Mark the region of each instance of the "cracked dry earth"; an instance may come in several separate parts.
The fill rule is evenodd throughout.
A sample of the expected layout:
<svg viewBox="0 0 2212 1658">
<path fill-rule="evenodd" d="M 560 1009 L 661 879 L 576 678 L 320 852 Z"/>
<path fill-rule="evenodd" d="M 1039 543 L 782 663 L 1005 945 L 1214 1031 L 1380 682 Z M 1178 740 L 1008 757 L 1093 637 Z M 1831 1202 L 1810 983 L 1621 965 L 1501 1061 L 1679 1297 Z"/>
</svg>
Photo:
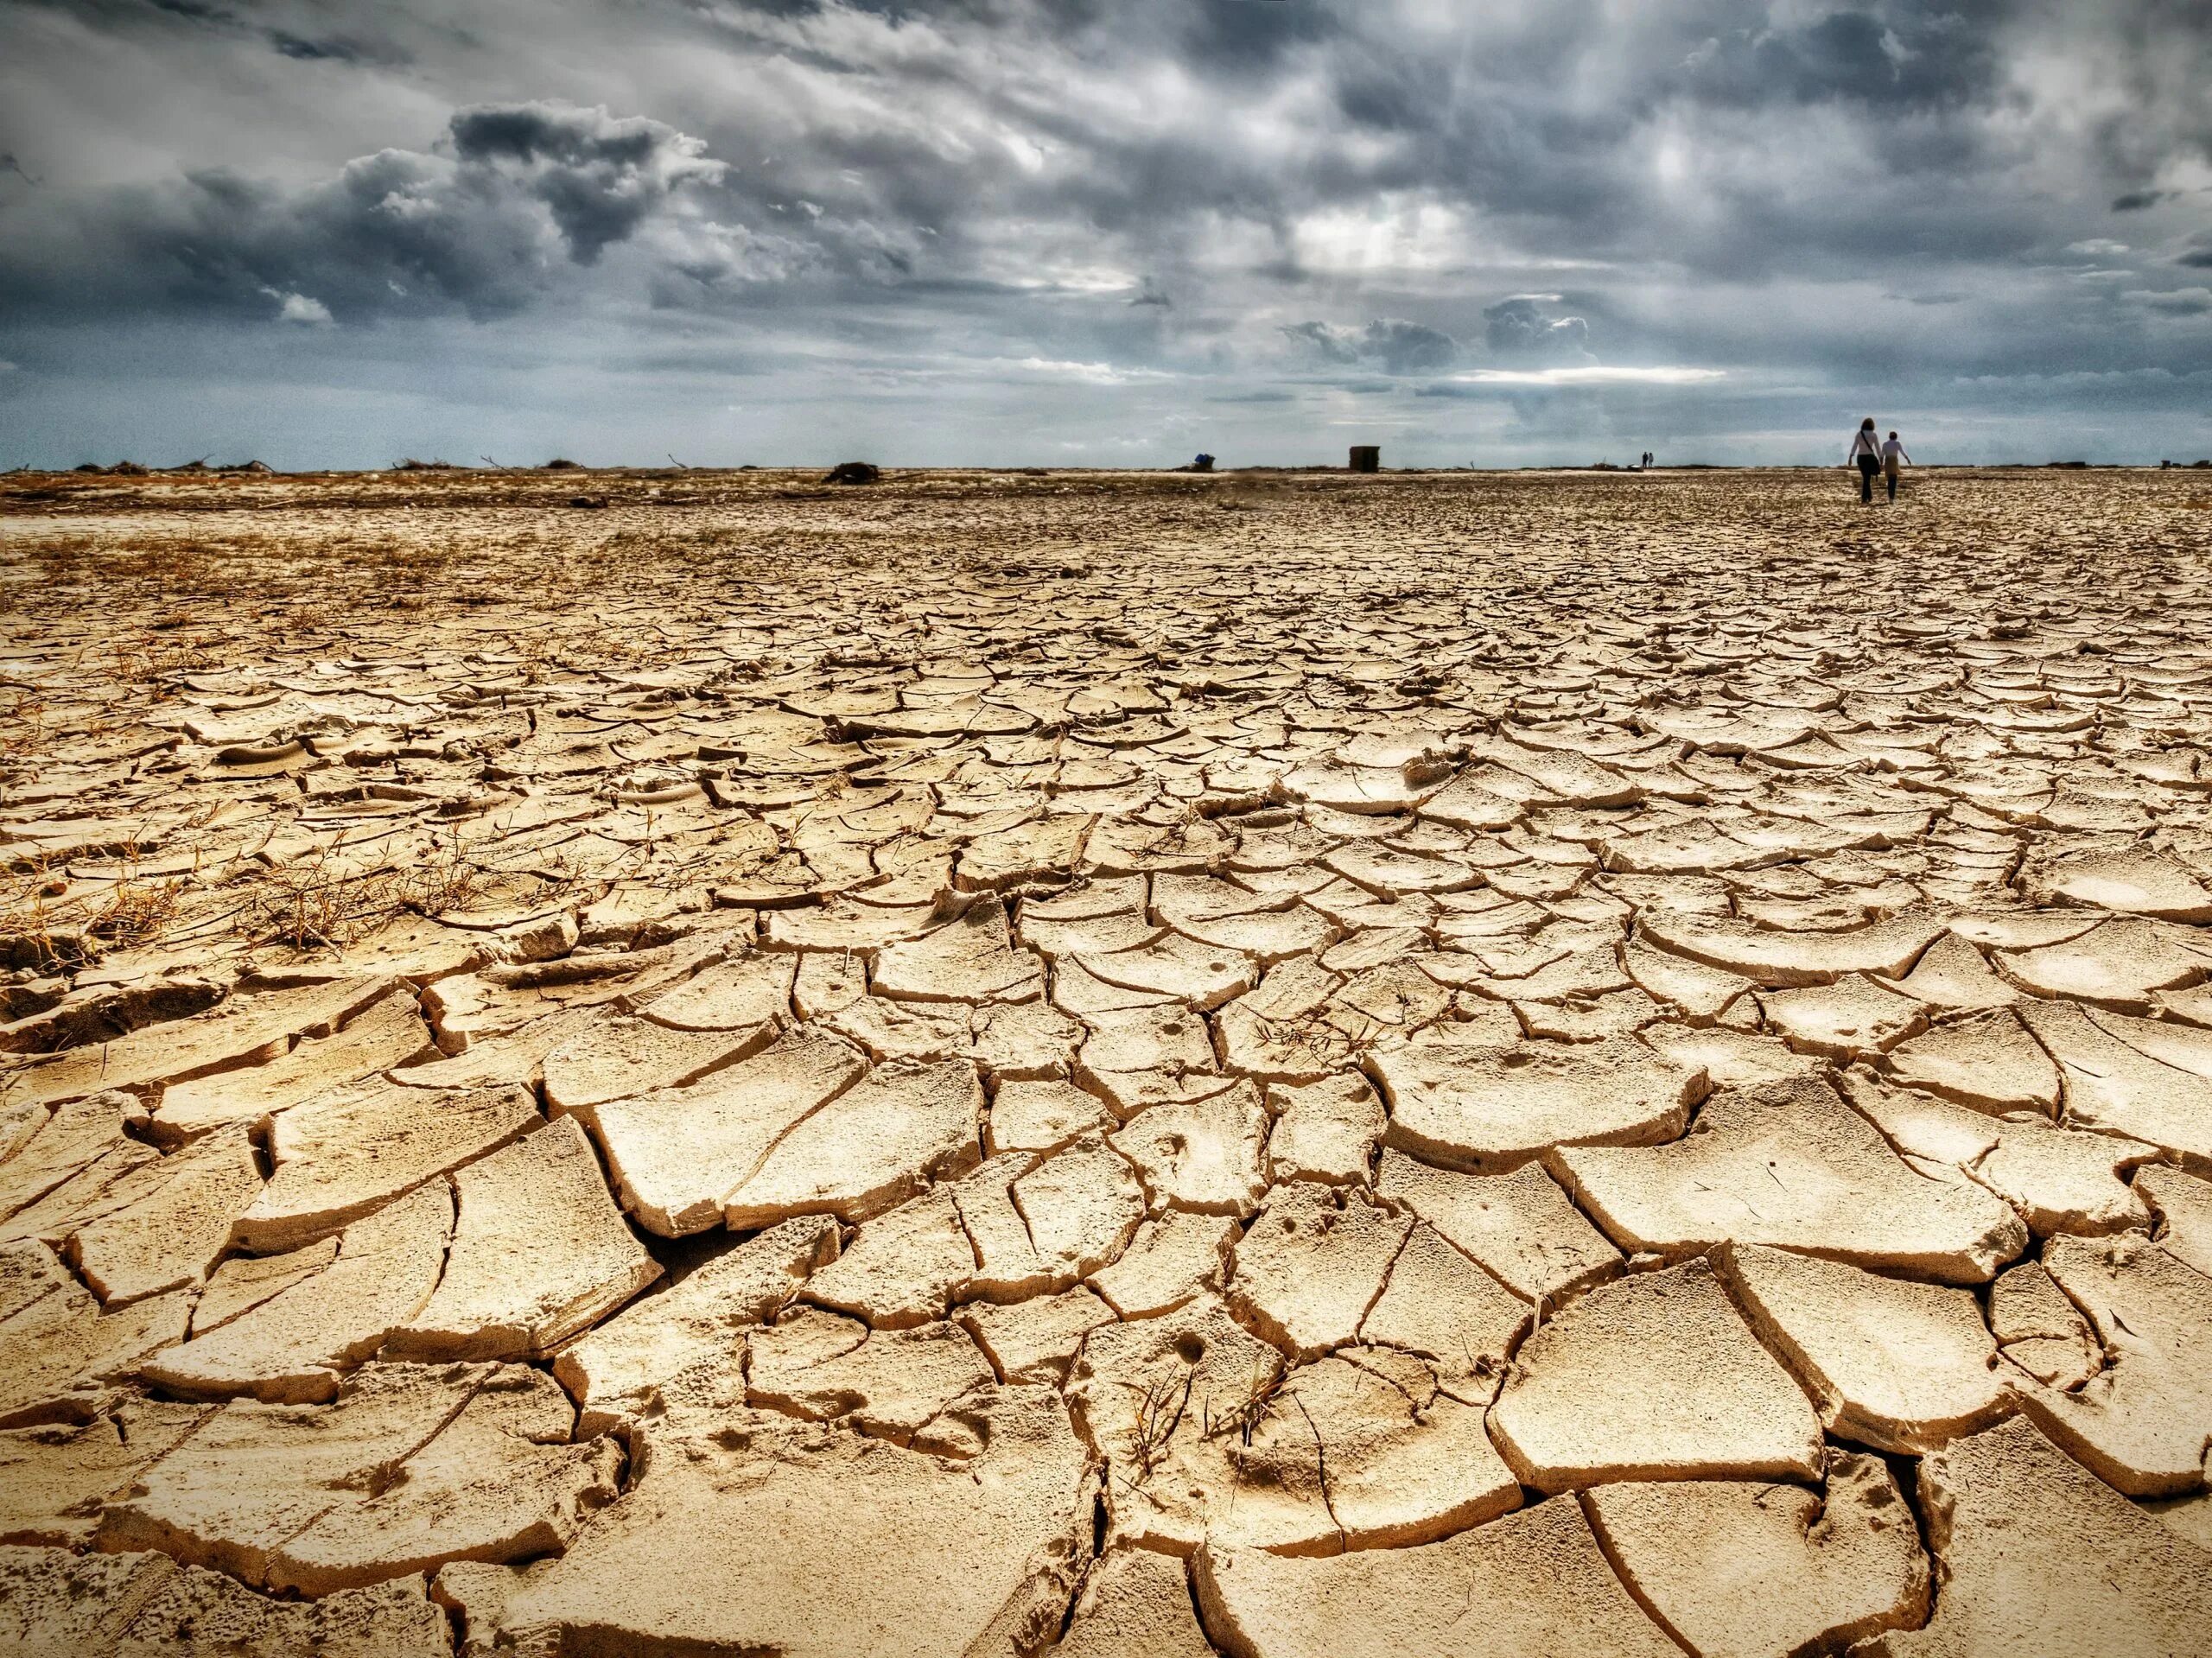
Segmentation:
<svg viewBox="0 0 2212 1658">
<path fill-rule="evenodd" d="M 589 487 L 517 474 L 5 482 L 0 856 L 0 1647 L 41 1653 L 1203 1655 L 2183 1655 L 2212 1650 L 2212 502 L 2182 473 L 1951 473 L 1869 514 L 1838 473 L 1287 478 L 921 473 L 835 493 L 795 474 L 593 474 Z"/>
</svg>

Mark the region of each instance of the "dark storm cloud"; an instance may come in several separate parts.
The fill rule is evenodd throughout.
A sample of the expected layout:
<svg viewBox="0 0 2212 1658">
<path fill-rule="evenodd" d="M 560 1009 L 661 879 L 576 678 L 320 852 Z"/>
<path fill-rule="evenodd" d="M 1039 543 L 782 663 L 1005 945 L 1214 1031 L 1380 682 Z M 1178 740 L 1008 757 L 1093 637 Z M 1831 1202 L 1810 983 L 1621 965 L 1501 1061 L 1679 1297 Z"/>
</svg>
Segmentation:
<svg viewBox="0 0 2212 1658">
<path fill-rule="evenodd" d="M 1377 318 L 1370 321 L 1363 328 L 1352 328 L 1316 321 L 1282 326 L 1280 332 L 1329 363 L 1348 365 L 1365 362 L 1377 365 L 1394 376 L 1429 372 L 1450 365 L 1459 353 L 1456 340 L 1441 331 L 1403 319 Z"/>
<path fill-rule="evenodd" d="M 0 357 L 26 364 L 7 396 L 124 318 L 156 360 L 213 319 L 327 361 L 368 332 L 397 360 L 518 375 L 548 340 L 575 346 L 580 398 L 601 373 L 666 385 L 672 362 L 772 362 L 741 396 L 749 410 L 804 403 L 842 434 L 908 397 L 1019 397 L 1022 433 L 1116 434 L 1124 403 L 1131 430 L 1183 433 L 1178 407 L 1209 403 L 1224 420 L 1344 395 L 1454 418 L 1494 403 L 1545 441 L 1565 423 L 1696 397 L 1725 375 L 1734 418 L 1751 419 L 1754 386 L 1908 386 L 2008 410 L 2068 375 L 2112 374 L 2098 395 L 2166 409 L 2212 362 L 2194 273 L 2212 265 L 2201 191 L 2212 173 L 2212 24 L 2192 0 L 32 0 L 0 11 L 0 151 L 21 158 L 22 179 L 0 164 Z"/>
<path fill-rule="evenodd" d="M 0 255 L 0 281 L 30 302 L 71 308 L 130 298 L 143 303 L 265 314 L 293 295 L 341 321 L 454 304 L 480 318 L 516 312 L 543 293 L 563 261 L 587 267 L 665 208 L 683 189 L 719 180 L 724 165 L 705 156 L 702 143 L 657 121 L 540 102 L 467 108 L 452 116 L 444 145 L 435 153 L 390 149 L 346 162 L 333 179 L 291 190 L 226 170 L 200 171 L 82 205 L 76 217 L 54 222 L 55 245 Z"/>
</svg>

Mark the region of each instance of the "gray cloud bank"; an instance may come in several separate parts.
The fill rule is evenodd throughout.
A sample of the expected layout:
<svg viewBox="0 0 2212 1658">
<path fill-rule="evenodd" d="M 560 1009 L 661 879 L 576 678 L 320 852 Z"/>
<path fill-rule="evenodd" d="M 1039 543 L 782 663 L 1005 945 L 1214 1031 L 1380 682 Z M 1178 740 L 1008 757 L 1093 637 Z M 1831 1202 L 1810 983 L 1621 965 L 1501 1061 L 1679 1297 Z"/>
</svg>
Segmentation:
<svg viewBox="0 0 2212 1658">
<path fill-rule="evenodd" d="M 281 464 L 372 463 L 423 448 L 585 450 L 591 458 L 808 459 L 862 444 L 888 461 L 1153 463 L 1206 447 L 1230 460 L 1330 459 L 1363 439 L 1405 462 L 1580 461 L 1653 448 L 1675 459 L 1826 461 L 1860 411 L 1915 425 L 1917 453 L 1953 459 L 2212 453 L 2212 21 L 2183 0 L 1961 0 L 1957 5 L 1526 0 L 1469 9 L 1425 0 L 642 0 L 615 9 L 577 0 L 23 0 L 0 17 L 0 465 L 254 445 Z"/>
</svg>

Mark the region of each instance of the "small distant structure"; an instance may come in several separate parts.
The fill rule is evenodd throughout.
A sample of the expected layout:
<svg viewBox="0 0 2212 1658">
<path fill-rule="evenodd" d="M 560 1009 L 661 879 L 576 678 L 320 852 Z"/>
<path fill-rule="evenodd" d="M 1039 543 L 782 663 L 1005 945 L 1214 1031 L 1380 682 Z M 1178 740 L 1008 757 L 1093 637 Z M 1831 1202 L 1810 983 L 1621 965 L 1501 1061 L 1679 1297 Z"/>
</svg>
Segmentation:
<svg viewBox="0 0 2212 1658">
<path fill-rule="evenodd" d="M 1196 454 L 1187 470 L 1196 473 L 1210 473 L 1214 470 L 1215 458 L 1211 454 L 1201 452 Z"/>
<path fill-rule="evenodd" d="M 823 482 L 844 486 L 872 485 L 880 481 L 881 473 L 879 467 L 872 463 L 858 461 L 849 461 L 837 464 L 824 476 Z"/>
<path fill-rule="evenodd" d="M 1380 446 L 1371 445 L 1351 446 L 1349 453 L 1349 469 L 1354 473 L 1373 473 L 1380 472 Z"/>
</svg>

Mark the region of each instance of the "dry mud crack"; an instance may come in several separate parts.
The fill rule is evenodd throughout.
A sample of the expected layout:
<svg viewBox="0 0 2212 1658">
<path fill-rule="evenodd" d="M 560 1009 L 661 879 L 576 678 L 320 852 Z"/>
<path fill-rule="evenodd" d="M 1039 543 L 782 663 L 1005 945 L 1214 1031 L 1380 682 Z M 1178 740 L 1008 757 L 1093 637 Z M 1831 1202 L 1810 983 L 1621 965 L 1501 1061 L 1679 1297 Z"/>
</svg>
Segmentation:
<svg viewBox="0 0 2212 1658">
<path fill-rule="evenodd" d="M 2212 519 L 2169 477 L 2117 473 L 1942 473 L 1885 514 L 1818 474 L 1254 477 L 914 473 L 829 498 L 775 473 L 605 474 L 606 512 L 521 474 L 0 481 L 0 1644 L 41 1653 L 1382 1655 L 2212 1654 Z"/>
</svg>

